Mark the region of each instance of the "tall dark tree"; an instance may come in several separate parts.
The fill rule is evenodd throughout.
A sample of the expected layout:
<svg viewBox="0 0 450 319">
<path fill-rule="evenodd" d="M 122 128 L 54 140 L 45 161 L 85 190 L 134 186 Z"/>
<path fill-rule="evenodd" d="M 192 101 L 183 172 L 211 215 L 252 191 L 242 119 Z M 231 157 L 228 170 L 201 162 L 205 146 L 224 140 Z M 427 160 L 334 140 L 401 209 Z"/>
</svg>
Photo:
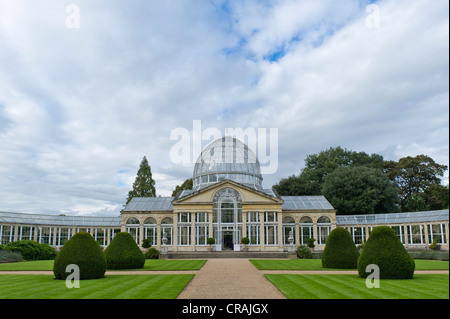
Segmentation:
<svg viewBox="0 0 450 319">
<path fill-rule="evenodd" d="M 172 197 L 174 197 L 178 194 L 177 193 L 183 190 L 191 190 L 193 187 L 193 181 L 191 177 L 190 179 L 186 179 L 181 185 L 177 185 L 175 189 L 172 194 Z"/>
<path fill-rule="evenodd" d="M 126 204 L 134 197 L 156 197 L 155 181 L 153 180 L 152 175 L 151 169 L 149 165 L 148 161 L 145 156 L 144 156 L 140 164 L 139 170 L 138 170 L 136 178 L 133 184 L 133 189 L 129 191 L 127 200 Z"/>
<path fill-rule="evenodd" d="M 445 193 L 445 190 L 440 187 L 441 179 L 448 167 L 437 163 L 431 158 L 425 155 L 418 155 L 414 157 L 409 156 L 400 158 L 398 162 L 392 161 L 384 161 L 384 169 L 388 177 L 397 183 L 400 189 L 401 202 L 403 211 L 420 210 L 425 210 L 427 206 L 431 208 L 431 204 L 436 207 L 435 199 L 440 196 L 442 201 L 441 205 L 445 206 L 445 202 L 448 197 Z M 428 198 L 429 203 L 425 202 Z"/>
</svg>

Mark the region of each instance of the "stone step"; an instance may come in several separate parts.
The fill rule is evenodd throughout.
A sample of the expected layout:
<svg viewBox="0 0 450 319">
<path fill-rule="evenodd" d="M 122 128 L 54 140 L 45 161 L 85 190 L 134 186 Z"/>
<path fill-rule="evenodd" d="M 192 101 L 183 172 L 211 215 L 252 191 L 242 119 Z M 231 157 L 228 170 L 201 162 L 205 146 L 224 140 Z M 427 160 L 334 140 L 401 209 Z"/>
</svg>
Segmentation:
<svg viewBox="0 0 450 319">
<path fill-rule="evenodd" d="M 257 258 L 278 259 L 293 258 L 286 252 L 245 252 L 241 251 L 237 252 L 233 251 L 223 251 L 219 252 L 216 251 L 212 252 L 169 252 L 167 255 L 167 259 L 200 259 L 223 258 Z M 160 258 L 164 257 L 160 255 Z"/>
</svg>

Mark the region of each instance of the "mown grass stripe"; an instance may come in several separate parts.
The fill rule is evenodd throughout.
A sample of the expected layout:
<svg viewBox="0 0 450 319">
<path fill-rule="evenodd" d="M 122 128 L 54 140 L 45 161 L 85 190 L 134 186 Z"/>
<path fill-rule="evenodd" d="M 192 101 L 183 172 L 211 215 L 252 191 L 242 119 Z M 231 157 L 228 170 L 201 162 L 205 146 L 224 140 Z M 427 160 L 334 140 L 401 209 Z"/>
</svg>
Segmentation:
<svg viewBox="0 0 450 319">
<path fill-rule="evenodd" d="M 309 299 L 313 298 L 328 299 L 424 299 L 432 298 L 433 299 L 449 299 L 449 276 L 444 274 L 424 274 L 416 275 L 414 279 L 402 280 L 386 279 L 380 280 L 380 288 L 367 288 L 365 279 L 359 277 L 355 275 L 317 275 L 267 274 L 266 276 L 287 298 L 294 299 Z"/>
<path fill-rule="evenodd" d="M 49 275 L 0 275 L 0 299 L 81 299 L 85 298 L 90 299 L 142 299 L 147 298 L 158 299 L 173 299 L 179 294 L 190 281 L 194 275 L 176 274 L 178 275 L 123 275 L 107 276 L 106 278 L 80 281 L 80 288 L 67 289 L 64 280 L 55 280 L 53 276 Z"/>
</svg>

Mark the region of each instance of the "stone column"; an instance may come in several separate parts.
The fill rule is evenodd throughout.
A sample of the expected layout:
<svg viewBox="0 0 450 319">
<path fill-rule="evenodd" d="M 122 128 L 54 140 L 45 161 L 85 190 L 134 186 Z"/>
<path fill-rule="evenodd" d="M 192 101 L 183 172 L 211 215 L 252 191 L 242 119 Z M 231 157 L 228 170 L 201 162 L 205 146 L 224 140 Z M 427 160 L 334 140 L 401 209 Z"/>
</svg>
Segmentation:
<svg viewBox="0 0 450 319">
<path fill-rule="evenodd" d="M 295 222 L 295 246 L 297 246 L 297 247 L 301 244 L 300 239 L 300 226 L 299 222 Z"/>
<path fill-rule="evenodd" d="M 242 231 L 241 238 L 246 237 L 247 237 L 246 221 L 247 219 L 247 212 L 242 212 Z"/>
<path fill-rule="evenodd" d="M 425 237 L 425 241 L 424 243 L 426 246 L 427 249 L 428 247 L 432 242 L 429 242 L 428 225 L 429 224 L 423 224 L 420 226 L 423 226 L 424 230 Z"/>
<path fill-rule="evenodd" d="M 165 217 L 163 216 L 159 218 L 159 221 L 157 218 L 156 232 L 156 243 L 157 249 L 161 250 L 161 241 L 162 237 L 161 230 L 161 220 Z"/>
<path fill-rule="evenodd" d="M 278 246 L 280 250 L 283 250 L 283 235 L 282 218 L 282 213 L 280 212 L 276 212 L 277 216 L 278 230 Z"/>
<path fill-rule="evenodd" d="M 259 212 L 260 218 L 260 243 L 261 251 L 264 251 L 265 249 L 265 235 L 264 222 L 264 218 L 265 216 L 264 212 Z"/>
<path fill-rule="evenodd" d="M 172 246 L 174 251 L 177 251 L 178 249 L 177 245 L 178 241 L 178 214 L 177 212 L 173 214 L 173 221 L 172 238 Z"/>
<path fill-rule="evenodd" d="M 207 237 L 212 238 L 214 237 L 213 222 L 213 212 L 208 212 L 208 227 L 209 225 L 208 230 L 209 236 Z"/>
<path fill-rule="evenodd" d="M 195 238 L 196 234 L 195 221 L 195 212 L 191 212 L 190 214 L 189 212 L 191 219 L 191 249 L 195 250 Z"/>
<path fill-rule="evenodd" d="M 139 220 L 139 224 L 138 231 L 139 231 L 138 238 L 138 243 L 137 243 L 140 249 L 141 247 L 142 249 L 141 245 L 143 241 L 143 234 L 144 236 L 143 227 L 144 229 L 143 225 L 143 221 L 141 220 Z"/>
</svg>

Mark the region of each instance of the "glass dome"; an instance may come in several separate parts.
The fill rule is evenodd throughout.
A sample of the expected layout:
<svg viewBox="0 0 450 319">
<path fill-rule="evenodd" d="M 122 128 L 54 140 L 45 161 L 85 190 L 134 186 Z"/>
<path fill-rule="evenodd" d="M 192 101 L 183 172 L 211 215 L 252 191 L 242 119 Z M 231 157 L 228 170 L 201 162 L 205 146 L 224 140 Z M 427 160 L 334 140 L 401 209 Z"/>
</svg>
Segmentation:
<svg viewBox="0 0 450 319">
<path fill-rule="evenodd" d="M 244 143 L 237 139 L 229 136 L 225 136 L 212 142 L 203 150 L 198 158 L 194 168 L 193 177 L 193 190 L 195 191 L 223 180 L 228 179 L 257 189 L 262 191 L 262 177 L 259 162 L 254 153 Z"/>
</svg>

